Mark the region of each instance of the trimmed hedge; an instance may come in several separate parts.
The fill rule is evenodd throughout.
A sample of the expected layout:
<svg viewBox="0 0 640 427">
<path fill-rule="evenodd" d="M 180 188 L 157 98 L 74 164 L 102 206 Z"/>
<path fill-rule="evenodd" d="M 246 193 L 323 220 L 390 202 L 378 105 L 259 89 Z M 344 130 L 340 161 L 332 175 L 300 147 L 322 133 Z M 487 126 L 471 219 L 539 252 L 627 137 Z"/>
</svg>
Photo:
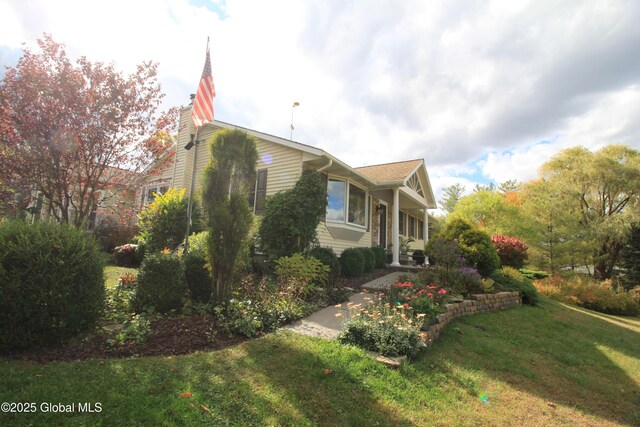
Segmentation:
<svg viewBox="0 0 640 427">
<path fill-rule="evenodd" d="M 358 250 L 363 254 L 365 262 L 364 267 L 364 272 L 370 272 L 374 270 L 375 269 L 376 259 L 375 253 L 370 249 L 372 248 L 359 247 Z"/>
<path fill-rule="evenodd" d="M 362 275 L 364 271 L 365 267 L 365 257 L 363 253 L 356 248 L 350 248 L 343 251 L 340 257 L 340 261 L 342 274 L 346 277 L 357 277 Z"/>
<path fill-rule="evenodd" d="M 30 224 L 18 221 L 0 222 L 0 350 L 7 351 L 32 348 L 40 346 L 61 343 L 93 327 L 101 315 L 105 294 L 103 269 L 104 259 L 95 240 L 85 232 L 65 225 L 40 223 Z"/>
<path fill-rule="evenodd" d="M 134 307 L 138 313 L 146 307 L 151 306 L 157 311 L 161 313 L 165 313 L 171 310 L 179 310 L 182 305 L 182 299 L 185 288 L 185 283 L 184 266 L 180 258 L 172 254 L 159 253 L 147 255 L 142 263 L 138 272 L 137 279 L 136 293 L 134 299 Z"/>
<path fill-rule="evenodd" d="M 371 249 L 373 252 L 375 256 L 375 268 L 385 268 L 386 266 L 386 252 L 384 248 L 380 247 L 372 247 Z"/>
</svg>

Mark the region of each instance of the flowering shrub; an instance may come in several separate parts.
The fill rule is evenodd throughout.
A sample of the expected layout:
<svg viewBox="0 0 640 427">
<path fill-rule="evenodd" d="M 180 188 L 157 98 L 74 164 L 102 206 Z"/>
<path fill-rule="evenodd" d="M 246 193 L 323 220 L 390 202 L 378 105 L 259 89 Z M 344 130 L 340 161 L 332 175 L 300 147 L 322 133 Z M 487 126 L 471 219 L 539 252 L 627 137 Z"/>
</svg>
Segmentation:
<svg viewBox="0 0 640 427">
<path fill-rule="evenodd" d="M 412 356 L 416 354 L 419 349 L 422 319 L 424 314 L 414 315 L 411 308 L 406 308 L 404 304 L 396 306 L 384 301 L 382 296 L 377 296 L 373 302 L 360 311 L 361 305 L 353 305 L 350 319 L 343 324 L 343 329 L 338 338 L 340 342 L 355 345 L 370 351 L 374 351 L 386 356 L 394 356 L 403 355 Z"/>
<path fill-rule="evenodd" d="M 436 285 L 429 285 L 419 286 L 409 281 L 404 282 L 393 284 L 386 296 L 387 301 L 392 305 L 397 307 L 401 306 L 411 311 L 414 316 L 421 315 L 426 316 L 427 319 L 434 319 L 436 315 L 445 311 L 445 302 L 447 295 L 447 290 Z"/>
<path fill-rule="evenodd" d="M 453 295 L 465 296 L 484 292 L 484 288 L 479 274 L 476 269 L 468 267 L 455 267 L 446 268 L 440 265 L 436 265 L 435 268 L 429 268 L 421 269 L 415 277 L 416 282 L 422 285 L 429 285 L 440 284 L 441 287 L 445 288 Z"/>
<path fill-rule="evenodd" d="M 116 265 L 124 267 L 135 267 L 139 266 L 139 258 L 137 253 L 138 249 L 138 245 L 128 243 L 114 248 L 113 255 L 114 261 Z"/>
<path fill-rule="evenodd" d="M 313 311 L 317 306 L 306 302 L 300 296 L 291 294 L 284 282 L 266 276 L 257 281 L 249 275 L 232 294 L 232 298 L 224 304 L 217 306 L 214 310 L 218 320 L 230 333 L 254 337 L 265 331 L 272 331 L 284 324 L 302 317 Z"/>
<path fill-rule="evenodd" d="M 522 268 L 525 262 L 528 258 L 528 252 L 527 254 L 528 247 L 525 243 L 521 242 L 518 238 L 504 235 L 494 235 L 492 238 L 492 242 L 496 249 L 502 265 L 517 268 Z"/>
</svg>

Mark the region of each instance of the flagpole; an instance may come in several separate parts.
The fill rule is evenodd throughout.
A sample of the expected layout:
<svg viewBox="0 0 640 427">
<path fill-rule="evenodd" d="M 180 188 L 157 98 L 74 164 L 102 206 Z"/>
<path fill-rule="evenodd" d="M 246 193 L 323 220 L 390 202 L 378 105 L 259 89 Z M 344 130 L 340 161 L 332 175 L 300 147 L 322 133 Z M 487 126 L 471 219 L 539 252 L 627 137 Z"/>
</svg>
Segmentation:
<svg viewBox="0 0 640 427">
<path fill-rule="evenodd" d="M 191 229 L 192 222 L 193 196 L 195 185 L 198 151 L 200 143 L 198 136 L 199 128 L 205 124 L 213 120 L 213 97 L 215 97 L 215 89 L 213 85 L 213 79 L 211 73 L 209 50 L 210 37 L 207 37 L 207 42 L 205 66 L 203 72 L 192 106 L 192 111 L 191 115 L 193 121 L 196 126 L 196 132 L 189 144 L 184 148 L 188 150 L 195 144 L 195 150 L 193 160 L 189 198 L 187 216 L 187 225 L 184 249 L 184 254 L 187 254 L 189 247 L 189 236 Z M 209 105 L 208 111 L 210 114 L 205 113 L 205 117 L 202 117 L 201 103 L 203 102 L 203 97 L 207 97 L 206 93 L 211 93 L 212 95 L 208 101 Z M 196 108 L 196 115 L 197 121 L 194 117 L 194 108 Z M 206 88 L 207 81 L 211 87 Z M 207 79 L 209 76 L 210 82 Z"/>
<path fill-rule="evenodd" d="M 199 127 L 196 127 L 196 132 L 194 136 L 193 141 L 195 148 L 193 160 L 192 172 L 190 186 L 187 215 L 187 224 L 185 240 L 184 253 L 186 255 L 188 251 L 189 243 L 189 238 L 192 220 L 193 196 L 195 186 L 195 182 L 197 163 L 197 159 L 199 143 L 197 139 L 198 135 Z"/>
</svg>

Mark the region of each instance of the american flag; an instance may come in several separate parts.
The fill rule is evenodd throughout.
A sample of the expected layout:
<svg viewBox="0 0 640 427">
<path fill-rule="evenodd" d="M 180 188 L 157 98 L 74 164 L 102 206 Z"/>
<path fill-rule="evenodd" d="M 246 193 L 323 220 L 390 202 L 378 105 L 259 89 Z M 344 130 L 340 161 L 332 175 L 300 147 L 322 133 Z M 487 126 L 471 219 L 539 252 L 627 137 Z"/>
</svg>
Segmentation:
<svg viewBox="0 0 640 427">
<path fill-rule="evenodd" d="M 215 96 L 215 89 L 211 70 L 209 46 L 207 46 L 206 58 L 203 71 L 192 107 L 191 116 L 193 123 L 198 128 L 214 119 L 213 99 Z"/>
</svg>

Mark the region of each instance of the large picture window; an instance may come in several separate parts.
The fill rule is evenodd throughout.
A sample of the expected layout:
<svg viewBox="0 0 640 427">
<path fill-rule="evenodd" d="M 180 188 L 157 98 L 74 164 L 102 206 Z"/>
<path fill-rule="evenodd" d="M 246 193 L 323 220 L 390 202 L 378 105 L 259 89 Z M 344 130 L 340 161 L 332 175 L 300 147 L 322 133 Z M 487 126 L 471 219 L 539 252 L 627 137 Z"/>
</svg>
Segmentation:
<svg viewBox="0 0 640 427">
<path fill-rule="evenodd" d="M 366 226 L 366 191 L 351 184 L 349 186 L 349 195 L 348 218 L 348 222 L 354 224 L 362 226 Z"/>
<path fill-rule="evenodd" d="M 329 178 L 327 187 L 328 197 L 328 203 L 326 219 L 332 222 L 342 222 L 363 227 L 367 227 L 367 216 L 368 212 L 367 205 L 367 195 L 366 190 L 344 180 L 339 179 Z"/>
<path fill-rule="evenodd" d="M 332 179 L 328 179 L 328 201 L 327 214 L 326 216 L 327 220 L 332 221 L 343 222 L 345 219 L 345 190 L 346 186 L 344 181 Z"/>
</svg>

